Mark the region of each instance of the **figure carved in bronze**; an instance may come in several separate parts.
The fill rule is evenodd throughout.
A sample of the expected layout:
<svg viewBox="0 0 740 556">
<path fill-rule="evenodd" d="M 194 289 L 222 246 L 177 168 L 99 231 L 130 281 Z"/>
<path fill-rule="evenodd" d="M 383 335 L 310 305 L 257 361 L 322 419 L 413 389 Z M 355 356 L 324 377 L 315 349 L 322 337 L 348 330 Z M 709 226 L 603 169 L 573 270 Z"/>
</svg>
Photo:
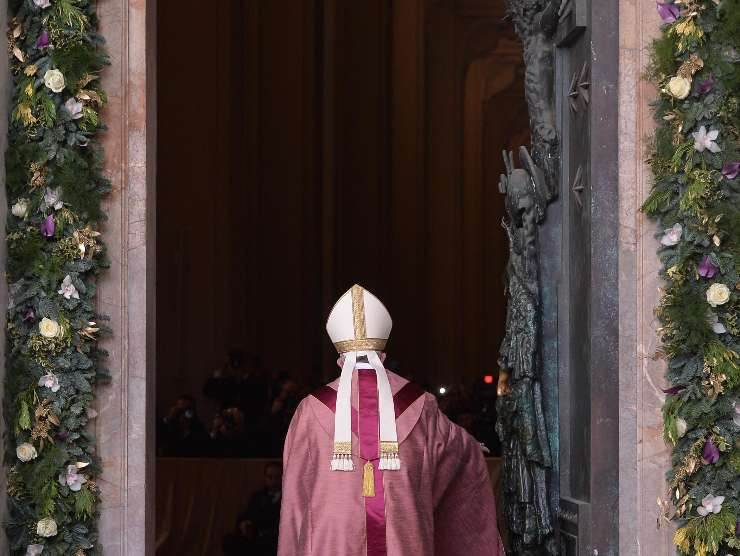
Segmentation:
<svg viewBox="0 0 740 556">
<path fill-rule="evenodd" d="M 519 157 L 522 168 L 515 168 L 512 153 L 503 153 L 507 174 L 501 177 L 500 189 L 506 196 L 506 220 L 504 224 L 509 239 L 510 255 L 507 270 L 507 308 L 506 335 L 501 345 L 497 432 L 501 440 L 504 459 L 504 497 L 511 552 L 518 556 L 554 555 L 558 552 L 548 489 L 548 476 L 552 463 L 542 399 L 540 342 L 541 326 L 541 299 L 537 237 L 539 225 L 544 221 L 547 204 L 557 196 L 559 187 L 559 140 L 556 126 L 554 80 L 555 35 L 558 27 L 561 0 L 507 0 L 507 12 L 522 42 L 525 71 L 525 94 L 528 106 L 531 135 L 531 157 L 526 148 L 520 146 Z"/>
<path fill-rule="evenodd" d="M 559 140 L 556 126 L 554 88 L 554 59 L 555 49 L 554 38 L 559 22 L 560 0 L 508 0 L 507 5 L 507 12 L 522 43 L 525 68 L 525 95 L 529 111 L 533 162 L 544 172 L 547 201 L 552 200 L 557 194 L 557 186 L 559 179 Z"/>
<path fill-rule="evenodd" d="M 507 217 L 504 224 L 509 240 L 510 254 L 507 269 L 507 299 L 506 334 L 501 346 L 499 362 L 501 369 L 497 407 L 498 418 L 496 429 L 502 444 L 504 460 L 504 497 L 511 552 L 519 556 L 557 555 L 547 485 L 547 474 L 552 465 L 542 401 L 539 350 L 540 320 L 540 294 L 537 228 L 544 218 L 547 198 L 544 172 L 536 166 L 525 147 L 519 147 L 519 158 L 524 168 L 515 168 L 512 153 L 503 153 L 507 174 L 501 176 L 500 189 L 506 196 L 505 201 Z"/>
</svg>

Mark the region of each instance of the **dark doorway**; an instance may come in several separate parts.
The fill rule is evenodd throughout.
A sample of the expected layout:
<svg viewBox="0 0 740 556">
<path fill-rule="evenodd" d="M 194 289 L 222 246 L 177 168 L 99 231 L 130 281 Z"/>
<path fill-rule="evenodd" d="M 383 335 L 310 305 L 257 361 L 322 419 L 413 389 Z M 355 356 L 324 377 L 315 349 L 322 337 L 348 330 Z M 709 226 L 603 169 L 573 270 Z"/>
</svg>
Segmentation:
<svg viewBox="0 0 740 556">
<path fill-rule="evenodd" d="M 528 143 L 528 114 L 523 92 L 521 49 L 505 17 L 503 0 L 461 0 L 453 3 L 424 0 L 296 0 L 291 3 L 218 1 L 204 10 L 202 1 L 186 0 L 170 11 L 160 2 L 158 18 L 157 301 L 157 411 L 160 419 L 171 413 L 179 396 L 182 411 L 195 411 L 207 430 L 220 403 L 207 389 L 209 378 L 236 371 L 254 377 L 252 419 L 258 422 L 289 379 L 292 397 L 335 377 L 334 354 L 322 325 L 334 300 L 354 283 L 360 283 L 385 302 L 395 322 L 387 354 L 399 372 L 436 392 L 444 386 L 451 398 L 476 386 L 487 387 L 483 376 L 497 374 L 496 360 L 505 321 L 504 272 L 508 249 L 502 225 L 503 199 L 496 184 L 504 168 L 500 151 Z M 280 454 L 279 426 L 250 435 L 253 446 L 237 456 L 273 457 Z M 224 456 L 199 447 L 186 455 Z M 165 538 L 160 553 L 172 553 L 175 545 Z"/>
</svg>

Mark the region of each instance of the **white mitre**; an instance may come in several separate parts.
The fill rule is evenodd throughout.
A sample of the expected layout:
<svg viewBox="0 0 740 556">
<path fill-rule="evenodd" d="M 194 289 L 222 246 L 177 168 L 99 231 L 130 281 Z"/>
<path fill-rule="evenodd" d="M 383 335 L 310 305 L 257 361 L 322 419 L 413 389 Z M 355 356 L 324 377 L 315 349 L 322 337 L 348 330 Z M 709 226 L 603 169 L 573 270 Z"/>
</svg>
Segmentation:
<svg viewBox="0 0 740 556">
<path fill-rule="evenodd" d="M 351 289 L 341 296 L 332 309 L 327 320 L 326 329 L 335 347 L 340 354 L 352 351 L 380 351 L 384 350 L 392 328 L 392 322 L 390 314 L 386 308 L 378 298 L 370 292 L 358 285 L 354 285 Z"/>
<path fill-rule="evenodd" d="M 366 356 L 370 366 L 376 371 L 378 390 L 380 430 L 380 456 L 379 469 L 398 470 L 400 465 L 392 390 L 384 367 L 377 353 L 384 350 L 392 328 L 392 322 L 389 312 L 376 296 L 358 285 L 354 286 L 341 296 L 331 311 L 326 324 L 327 331 L 338 352 L 345 356 L 338 388 L 335 415 L 334 446 L 331 469 L 337 471 L 352 471 L 354 467 L 352 457 L 351 408 L 352 375 L 359 357 Z"/>
</svg>

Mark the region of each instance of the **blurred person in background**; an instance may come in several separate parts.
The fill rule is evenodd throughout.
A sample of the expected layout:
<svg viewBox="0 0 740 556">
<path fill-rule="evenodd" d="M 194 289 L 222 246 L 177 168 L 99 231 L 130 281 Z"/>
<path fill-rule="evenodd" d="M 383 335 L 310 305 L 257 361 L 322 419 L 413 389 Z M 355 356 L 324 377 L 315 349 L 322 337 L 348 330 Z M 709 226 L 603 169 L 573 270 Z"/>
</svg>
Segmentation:
<svg viewBox="0 0 740 556">
<path fill-rule="evenodd" d="M 184 394 L 179 397 L 159 424 L 160 445 L 164 456 L 177 457 L 196 457 L 205 455 L 208 443 L 208 436 L 205 428 L 198 416 L 195 400 L 192 396 Z"/>
<path fill-rule="evenodd" d="M 253 493 L 245 510 L 238 515 L 235 532 L 227 536 L 224 540 L 224 556 L 236 555 L 273 556 L 277 553 L 278 532 L 282 494 L 282 466 L 276 462 L 270 462 L 265 465 L 264 472 L 264 484 L 263 488 Z"/>
</svg>

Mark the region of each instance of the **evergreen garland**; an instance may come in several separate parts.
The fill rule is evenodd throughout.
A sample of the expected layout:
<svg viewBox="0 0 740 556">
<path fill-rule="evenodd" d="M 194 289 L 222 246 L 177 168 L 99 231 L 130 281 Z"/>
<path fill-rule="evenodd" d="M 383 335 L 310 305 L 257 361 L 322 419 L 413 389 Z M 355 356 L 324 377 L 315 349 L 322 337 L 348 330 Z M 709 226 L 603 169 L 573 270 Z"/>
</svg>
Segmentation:
<svg viewBox="0 0 740 556">
<path fill-rule="evenodd" d="M 107 263 L 97 226 L 103 218 L 100 199 L 111 187 L 102 174 L 102 151 L 95 138 L 101 127 L 99 112 L 106 99 L 100 85 L 100 72 L 108 61 L 98 33 L 94 0 L 10 0 L 9 45 L 13 86 L 6 169 L 8 209 L 7 238 L 9 300 L 7 330 L 5 418 L 8 431 L 5 458 L 8 475 L 9 518 L 6 525 L 11 555 L 98 555 L 96 520 L 99 489 L 95 481 L 101 470 L 95 455 L 95 440 L 87 423 L 93 418 L 94 385 L 108 376 L 102 364 L 105 354 L 98 344 L 98 336 L 106 330 L 96 312 L 96 276 Z"/>
<path fill-rule="evenodd" d="M 642 209 L 659 222 L 662 229 L 659 254 L 665 286 L 657 311 L 662 345 L 659 355 L 667 361 L 667 378 L 671 384 L 663 410 L 665 439 L 673 446 L 668 500 L 661 501 L 664 519 L 676 521 L 675 544 L 680 555 L 737 555 L 740 544 L 740 366 L 740 97 L 740 0 L 677 0 L 656 5 L 664 24 L 659 37 L 652 45 L 649 77 L 661 90 L 653 106 L 656 127 L 650 159 L 655 185 Z"/>
</svg>

